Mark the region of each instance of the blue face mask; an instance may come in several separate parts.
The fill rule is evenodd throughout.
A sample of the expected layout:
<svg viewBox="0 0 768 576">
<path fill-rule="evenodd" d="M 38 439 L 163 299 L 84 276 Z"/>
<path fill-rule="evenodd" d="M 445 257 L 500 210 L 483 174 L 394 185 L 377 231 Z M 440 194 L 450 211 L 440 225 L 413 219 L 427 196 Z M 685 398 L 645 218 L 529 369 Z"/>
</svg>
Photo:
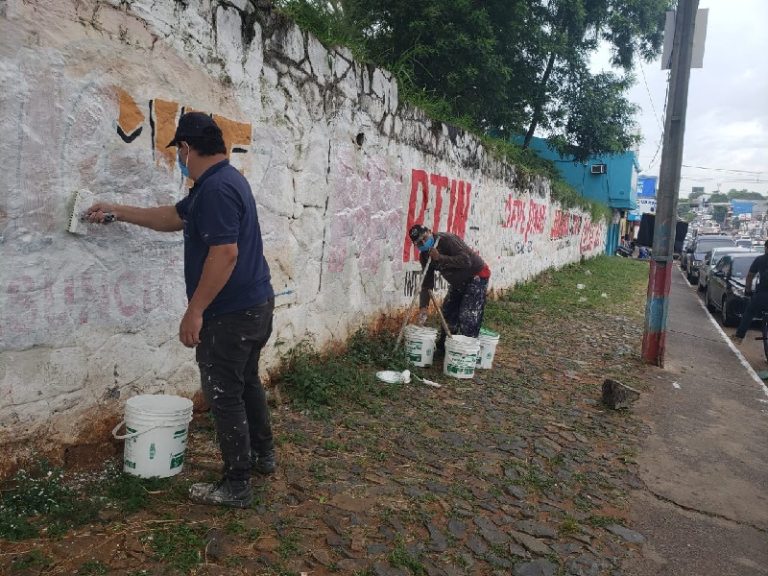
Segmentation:
<svg viewBox="0 0 768 576">
<path fill-rule="evenodd" d="M 429 238 L 420 246 L 418 246 L 418 250 L 423 253 L 423 252 L 427 252 L 434 246 L 435 240 L 433 236 L 429 236 Z"/>
<path fill-rule="evenodd" d="M 189 178 L 189 171 L 188 167 L 181 159 L 181 154 L 177 155 L 177 159 L 179 168 L 183 177 L 188 178 Z M 187 154 L 187 158 L 188 160 L 188 156 Z"/>
</svg>

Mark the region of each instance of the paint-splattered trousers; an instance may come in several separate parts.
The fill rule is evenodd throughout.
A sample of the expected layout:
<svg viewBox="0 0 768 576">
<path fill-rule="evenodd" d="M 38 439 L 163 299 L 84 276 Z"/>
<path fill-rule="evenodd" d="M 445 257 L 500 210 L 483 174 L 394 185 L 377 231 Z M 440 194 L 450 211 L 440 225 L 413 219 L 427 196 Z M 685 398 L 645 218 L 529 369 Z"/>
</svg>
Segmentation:
<svg viewBox="0 0 768 576">
<path fill-rule="evenodd" d="M 452 333 L 472 337 L 478 337 L 483 319 L 488 280 L 475 275 L 466 285 L 459 287 L 450 286 L 442 307 L 443 315 Z M 440 341 L 444 342 L 444 335 L 441 335 Z"/>
<path fill-rule="evenodd" d="M 204 322 L 196 352 L 196 357 L 201 375 L 202 389 L 213 415 L 220 448 L 224 464 L 224 477 L 233 480 L 249 480 L 251 471 L 251 450 L 259 454 L 274 448 L 268 407 L 265 393 L 259 378 L 258 371 L 260 353 L 271 335 L 274 298 L 265 303 L 252 308 L 234 313 L 220 315 Z"/>
</svg>

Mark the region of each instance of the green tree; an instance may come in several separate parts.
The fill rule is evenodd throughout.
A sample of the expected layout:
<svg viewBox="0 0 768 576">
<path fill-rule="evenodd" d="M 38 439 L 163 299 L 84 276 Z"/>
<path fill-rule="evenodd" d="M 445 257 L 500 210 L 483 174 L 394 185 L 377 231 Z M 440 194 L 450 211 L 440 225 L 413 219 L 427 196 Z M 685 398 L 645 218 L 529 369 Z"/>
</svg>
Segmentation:
<svg viewBox="0 0 768 576">
<path fill-rule="evenodd" d="M 582 162 L 595 155 L 603 153 L 619 153 L 632 148 L 642 140 L 636 130 L 633 119 L 637 107 L 630 103 L 624 95 L 632 83 L 626 77 L 620 78 L 610 72 L 593 75 L 586 73 L 576 82 L 572 82 L 564 92 L 559 112 L 552 125 L 552 133 L 548 142 L 565 158 L 570 157 L 575 161 Z"/>
<path fill-rule="evenodd" d="M 727 217 L 728 208 L 725 206 L 713 206 L 713 220 L 722 225 L 726 223 L 725 222 Z"/>
<path fill-rule="evenodd" d="M 724 203 L 729 202 L 730 199 L 727 194 L 716 193 L 711 195 L 709 199 L 709 203 Z"/>
<path fill-rule="evenodd" d="M 750 191 L 746 189 L 738 190 L 734 189 L 730 189 L 727 194 L 728 199 L 753 200 L 764 200 L 767 198 L 761 194 L 757 192 Z"/>
<path fill-rule="evenodd" d="M 542 42 L 547 57 L 541 62 L 542 71 L 536 86 L 532 93 L 533 98 L 528 104 L 532 111 L 523 146 L 527 148 L 539 125 L 547 130 L 552 122 L 547 110 L 548 104 L 566 99 L 574 93 L 573 85 L 582 85 L 589 55 L 596 50 L 599 40 L 607 41 L 612 51 L 612 63 L 628 71 L 633 69 L 636 53 L 649 62 L 659 53 L 663 36 L 665 13 L 671 6 L 671 0 L 540 0 L 541 29 L 546 31 Z M 611 152 L 610 142 L 604 151 Z M 556 106 L 553 113 L 557 116 Z"/>
<path fill-rule="evenodd" d="M 526 131 L 525 146 L 539 127 L 549 132 L 560 147 L 577 157 L 587 153 L 613 152 L 637 142 L 630 120 L 634 110 L 622 95 L 630 81 L 610 75 L 589 76 L 587 60 L 602 39 L 611 46 L 613 63 L 630 71 L 637 55 L 648 60 L 659 52 L 665 11 L 673 0 L 275 0 L 277 6 L 329 44 L 349 44 L 360 58 L 366 58 L 393 71 L 399 79 L 404 98 L 427 108 L 444 119 L 505 137 Z"/>
</svg>

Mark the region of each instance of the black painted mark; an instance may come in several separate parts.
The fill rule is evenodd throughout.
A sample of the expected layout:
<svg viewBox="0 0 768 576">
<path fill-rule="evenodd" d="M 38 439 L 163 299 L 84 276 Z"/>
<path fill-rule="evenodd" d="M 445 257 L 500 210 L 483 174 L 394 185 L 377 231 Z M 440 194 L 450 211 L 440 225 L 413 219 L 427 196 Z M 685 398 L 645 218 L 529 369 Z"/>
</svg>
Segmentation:
<svg viewBox="0 0 768 576">
<path fill-rule="evenodd" d="M 122 128 L 118 124 L 117 129 L 117 133 L 125 143 L 131 143 L 142 133 L 143 127 L 140 126 L 139 128 L 129 135 L 124 132 Z"/>
<path fill-rule="evenodd" d="M 245 153 L 249 152 L 245 149 L 240 147 L 233 147 L 231 151 L 233 153 Z"/>
</svg>

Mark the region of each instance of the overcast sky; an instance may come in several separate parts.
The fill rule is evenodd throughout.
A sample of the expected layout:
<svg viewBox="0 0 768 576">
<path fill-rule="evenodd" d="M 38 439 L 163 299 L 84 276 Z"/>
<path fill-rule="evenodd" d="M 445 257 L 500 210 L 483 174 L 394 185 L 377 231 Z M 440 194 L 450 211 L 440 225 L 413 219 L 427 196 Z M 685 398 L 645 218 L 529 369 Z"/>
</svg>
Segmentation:
<svg viewBox="0 0 768 576">
<path fill-rule="evenodd" d="M 768 0 L 700 0 L 699 8 L 709 8 L 708 24 L 703 68 L 691 70 L 680 195 L 686 197 L 693 186 L 703 186 L 707 192 L 726 191 L 732 188 L 753 190 L 768 195 Z M 658 175 L 661 156 L 660 143 L 662 133 L 661 124 L 667 83 L 668 71 L 660 71 L 660 60 L 636 68 L 636 83 L 628 97 L 642 109 L 637 118 L 644 140 L 639 149 L 639 162 L 644 174 Z M 608 67 L 608 51 L 604 50 L 593 59 L 593 68 L 599 70 Z M 760 174 L 729 172 L 724 170 L 743 170 Z M 708 169 L 691 168 L 685 166 L 700 166 Z"/>
</svg>

